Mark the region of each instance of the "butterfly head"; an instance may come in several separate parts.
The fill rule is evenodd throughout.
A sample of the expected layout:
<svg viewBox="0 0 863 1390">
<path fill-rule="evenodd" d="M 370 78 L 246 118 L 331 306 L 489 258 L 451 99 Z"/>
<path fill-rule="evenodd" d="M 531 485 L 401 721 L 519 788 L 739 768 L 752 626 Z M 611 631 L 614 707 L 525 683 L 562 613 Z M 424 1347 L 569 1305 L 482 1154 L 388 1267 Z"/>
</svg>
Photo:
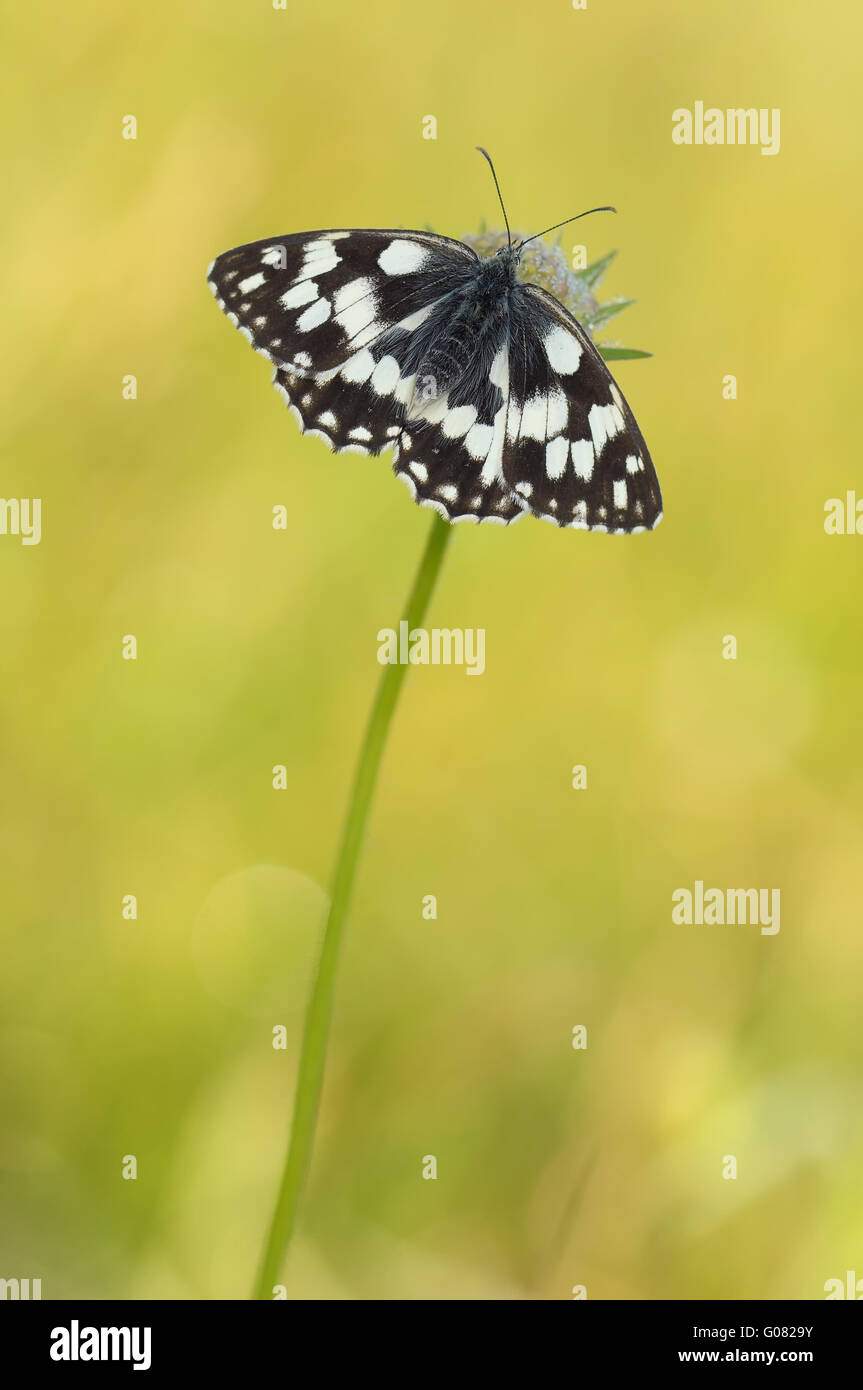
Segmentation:
<svg viewBox="0 0 863 1390">
<path fill-rule="evenodd" d="M 498 260 L 504 265 L 510 268 L 514 271 L 519 264 L 521 259 L 522 242 L 514 242 L 506 246 L 499 248 L 494 254 L 493 259 Z"/>
</svg>

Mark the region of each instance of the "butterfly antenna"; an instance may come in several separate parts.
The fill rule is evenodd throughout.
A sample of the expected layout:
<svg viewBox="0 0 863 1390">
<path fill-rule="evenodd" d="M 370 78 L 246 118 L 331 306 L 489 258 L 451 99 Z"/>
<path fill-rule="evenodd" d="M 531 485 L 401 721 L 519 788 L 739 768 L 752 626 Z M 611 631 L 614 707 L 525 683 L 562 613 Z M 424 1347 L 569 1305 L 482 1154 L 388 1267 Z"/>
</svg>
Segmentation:
<svg viewBox="0 0 863 1390">
<path fill-rule="evenodd" d="M 478 146 L 477 149 L 486 159 L 490 165 L 495 185 L 503 214 L 507 232 L 508 240 L 508 244 L 511 248 L 512 241 L 509 224 L 498 181 L 494 166 L 490 156 L 484 148 Z"/>
<path fill-rule="evenodd" d="M 584 212 L 546 229 L 542 232 L 533 235 L 520 243 L 520 248 L 529 243 L 528 242 L 543 236 L 550 232 L 555 230 L 583 217 L 591 214 L 597 212 L 607 211 L 616 213 L 616 208 L 609 206 L 602 206 Z"/>
</svg>

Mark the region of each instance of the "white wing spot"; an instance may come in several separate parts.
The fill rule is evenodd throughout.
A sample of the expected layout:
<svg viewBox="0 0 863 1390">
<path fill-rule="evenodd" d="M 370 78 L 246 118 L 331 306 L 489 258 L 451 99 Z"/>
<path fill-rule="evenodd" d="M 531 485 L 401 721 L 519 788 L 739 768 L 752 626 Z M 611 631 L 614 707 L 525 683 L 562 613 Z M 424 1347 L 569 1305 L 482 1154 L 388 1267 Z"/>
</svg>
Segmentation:
<svg viewBox="0 0 863 1390">
<path fill-rule="evenodd" d="M 548 404 L 547 397 L 543 395 L 536 395 L 527 402 L 522 409 L 520 433 L 522 437 L 529 437 L 541 441 L 546 440 L 547 430 L 547 414 Z"/>
<path fill-rule="evenodd" d="M 349 339 L 356 339 L 359 347 L 378 335 L 379 329 L 376 323 L 376 300 L 371 294 L 345 307 L 336 316 L 336 321 L 345 331 Z"/>
<path fill-rule="evenodd" d="M 320 423 L 326 427 L 332 429 L 337 428 L 337 420 L 334 414 L 329 411 L 323 411 L 318 418 Z"/>
<path fill-rule="evenodd" d="M 577 371 L 582 355 L 582 347 L 576 335 L 560 325 L 555 325 L 542 341 L 550 365 L 554 370 L 564 374 L 571 374 Z"/>
<path fill-rule="evenodd" d="M 360 441 L 370 441 L 373 437 L 371 432 L 363 426 L 356 426 L 349 430 L 349 438 Z"/>
<path fill-rule="evenodd" d="M 375 360 L 372 355 L 367 349 L 363 349 L 348 359 L 340 369 L 340 374 L 349 382 L 358 384 L 367 381 L 375 369 Z"/>
<path fill-rule="evenodd" d="M 360 277 L 339 288 L 333 296 L 333 303 L 335 311 L 339 313 L 367 295 L 373 292 L 373 285 L 368 279 Z"/>
<path fill-rule="evenodd" d="M 326 238 L 321 238 L 306 243 L 303 248 L 304 256 L 307 260 L 313 257 L 326 257 L 332 254 L 332 246 L 330 241 Z"/>
<path fill-rule="evenodd" d="M 466 435 L 464 442 L 466 450 L 472 459 L 478 460 L 483 459 L 488 455 L 491 446 L 494 432 L 491 425 L 478 423 L 473 426 Z"/>
<path fill-rule="evenodd" d="M 643 470 L 643 462 L 639 456 L 629 455 L 626 460 L 626 469 L 628 474 L 634 474 Z"/>
<path fill-rule="evenodd" d="M 548 395 L 548 414 L 546 431 L 547 437 L 552 437 L 563 431 L 567 424 L 569 415 L 569 406 L 567 398 L 561 390 L 555 390 Z"/>
<path fill-rule="evenodd" d="M 569 454 L 569 445 L 567 439 L 562 436 L 558 436 L 546 444 L 545 463 L 547 476 L 553 480 L 558 479 L 564 474 Z"/>
<path fill-rule="evenodd" d="M 472 405 L 467 405 L 455 408 L 447 412 L 442 421 L 442 432 L 448 438 L 454 438 L 466 435 L 476 421 L 478 412 L 476 407 Z"/>
<path fill-rule="evenodd" d="M 613 404 L 607 405 L 593 405 L 589 412 L 588 419 L 595 450 L 598 457 L 601 452 L 606 441 L 620 432 L 624 425 L 623 417 L 618 407 Z"/>
<path fill-rule="evenodd" d="M 330 241 L 321 239 L 306 244 L 304 248 L 304 262 L 297 277 L 297 281 L 313 276 L 318 276 L 326 274 L 333 270 L 341 260 Z"/>
<path fill-rule="evenodd" d="M 417 460 L 412 460 L 408 466 L 410 470 L 421 483 L 426 484 L 428 477 L 428 472 L 424 464 Z"/>
<path fill-rule="evenodd" d="M 489 374 L 489 379 L 492 384 L 498 386 L 506 394 L 509 384 L 509 372 L 508 353 L 506 348 L 501 348 L 495 356 Z"/>
<path fill-rule="evenodd" d="M 397 360 L 390 355 L 386 355 L 377 363 L 372 374 L 370 383 L 373 390 L 379 395 L 388 395 L 392 394 L 400 378 L 400 369 Z"/>
<path fill-rule="evenodd" d="M 480 476 L 480 484 L 485 487 L 498 480 L 502 480 L 503 451 L 507 417 L 507 410 L 506 399 L 508 395 L 508 362 L 506 362 L 506 374 L 503 387 L 504 402 L 499 408 L 495 415 L 493 423 L 493 438 L 483 465 Z"/>
<path fill-rule="evenodd" d="M 418 243 L 399 239 L 392 242 L 382 251 L 378 258 L 378 265 L 388 275 L 410 274 L 418 270 L 428 258 L 428 250 Z"/>
<path fill-rule="evenodd" d="M 281 296 L 279 302 L 284 309 L 293 309 L 312 302 L 318 298 L 318 284 L 312 280 L 306 280 L 292 287 Z"/>
<path fill-rule="evenodd" d="M 265 284 L 267 278 L 263 272 L 258 272 L 250 276 L 239 282 L 237 289 L 242 294 L 246 294 L 260 287 Z"/>
<path fill-rule="evenodd" d="M 628 493 L 626 481 L 621 479 L 613 481 L 613 503 L 616 510 L 625 510 L 627 503 Z"/>
<path fill-rule="evenodd" d="M 331 304 L 328 299 L 320 298 L 297 319 L 296 327 L 299 332 L 307 332 L 327 321 L 331 313 Z"/>
<path fill-rule="evenodd" d="M 374 320 L 365 327 L 352 339 L 351 346 L 355 348 L 364 347 L 373 342 L 379 337 L 383 330 L 382 326 Z"/>
<path fill-rule="evenodd" d="M 584 481 L 590 481 L 594 468 L 594 449 L 591 440 L 578 440 L 571 443 L 571 452 L 574 470 L 577 477 Z"/>
</svg>

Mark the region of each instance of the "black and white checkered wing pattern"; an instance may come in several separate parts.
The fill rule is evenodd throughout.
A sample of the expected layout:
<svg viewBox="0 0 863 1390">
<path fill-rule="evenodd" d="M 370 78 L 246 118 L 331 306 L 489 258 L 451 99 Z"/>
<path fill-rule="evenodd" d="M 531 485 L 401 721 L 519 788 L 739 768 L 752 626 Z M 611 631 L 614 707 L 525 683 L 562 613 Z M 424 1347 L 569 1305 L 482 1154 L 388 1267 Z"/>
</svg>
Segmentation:
<svg viewBox="0 0 863 1390">
<path fill-rule="evenodd" d="M 648 450 L 631 410 L 587 333 L 555 298 L 537 286 L 524 285 L 512 295 L 510 321 L 509 392 L 502 462 L 503 481 L 534 515 L 572 528 L 627 534 L 653 529 L 662 518 L 662 500 L 658 481 Z"/>
<path fill-rule="evenodd" d="M 435 509 L 448 520 L 507 523 L 529 513 L 569 527 L 627 533 L 653 528 L 661 517 L 661 499 L 655 471 L 635 419 L 590 338 L 559 302 L 540 288 L 517 281 L 518 247 L 508 246 L 481 261 L 468 245 L 432 233 L 397 230 L 313 231 L 255 242 L 224 253 L 210 266 L 208 281 L 221 307 L 254 348 L 274 364 L 274 383 L 305 433 L 319 436 L 333 451 L 377 454 L 391 447 L 395 470 L 418 503 Z"/>
<path fill-rule="evenodd" d="M 254 348 L 274 364 L 274 382 L 304 432 L 319 436 L 334 450 L 375 454 L 394 444 L 415 385 L 405 355 L 413 334 L 476 273 L 477 255 L 465 244 L 430 233 L 396 230 L 336 230 L 295 234 L 242 245 L 219 256 L 208 270 L 208 282 L 221 308 Z"/>
<path fill-rule="evenodd" d="M 421 389 L 413 401 L 395 449 L 394 469 L 419 504 L 436 510 L 449 521 L 508 524 L 526 513 L 526 505 L 505 483 L 502 472 L 508 392 L 508 357 L 506 337 L 493 338 L 490 350 L 476 352 L 471 369 L 446 392 L 423 400 Z M 440 325 L 438 341 L 447 342 L 447 322 Z"/>
</svg>

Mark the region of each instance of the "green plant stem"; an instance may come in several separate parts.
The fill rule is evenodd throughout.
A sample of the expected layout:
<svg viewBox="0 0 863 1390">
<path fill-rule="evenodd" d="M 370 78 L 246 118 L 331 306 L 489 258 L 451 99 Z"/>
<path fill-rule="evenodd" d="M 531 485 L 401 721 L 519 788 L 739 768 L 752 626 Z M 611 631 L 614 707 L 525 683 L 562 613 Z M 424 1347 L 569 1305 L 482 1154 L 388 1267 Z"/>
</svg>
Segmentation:
<svg viewBox="0 0 863 1390">
<path fill-rule="evenodd" d="M 282 1178 L 253 1296 L 270 1300 L 294 1229 L 310 1162 L 321 1095 L 341 939 L 381 761 L 407 667 L 398 663 L 385 666 L 361 749 L 332 883 L 331 898 L 317 969 L 307 1008 L 298 1070 L 290 1140 Z M 452 530 L 451 525 L 435 515 L 404 614 L 410 630 L 422 623 L 444 558 Z"/>
</svg>

